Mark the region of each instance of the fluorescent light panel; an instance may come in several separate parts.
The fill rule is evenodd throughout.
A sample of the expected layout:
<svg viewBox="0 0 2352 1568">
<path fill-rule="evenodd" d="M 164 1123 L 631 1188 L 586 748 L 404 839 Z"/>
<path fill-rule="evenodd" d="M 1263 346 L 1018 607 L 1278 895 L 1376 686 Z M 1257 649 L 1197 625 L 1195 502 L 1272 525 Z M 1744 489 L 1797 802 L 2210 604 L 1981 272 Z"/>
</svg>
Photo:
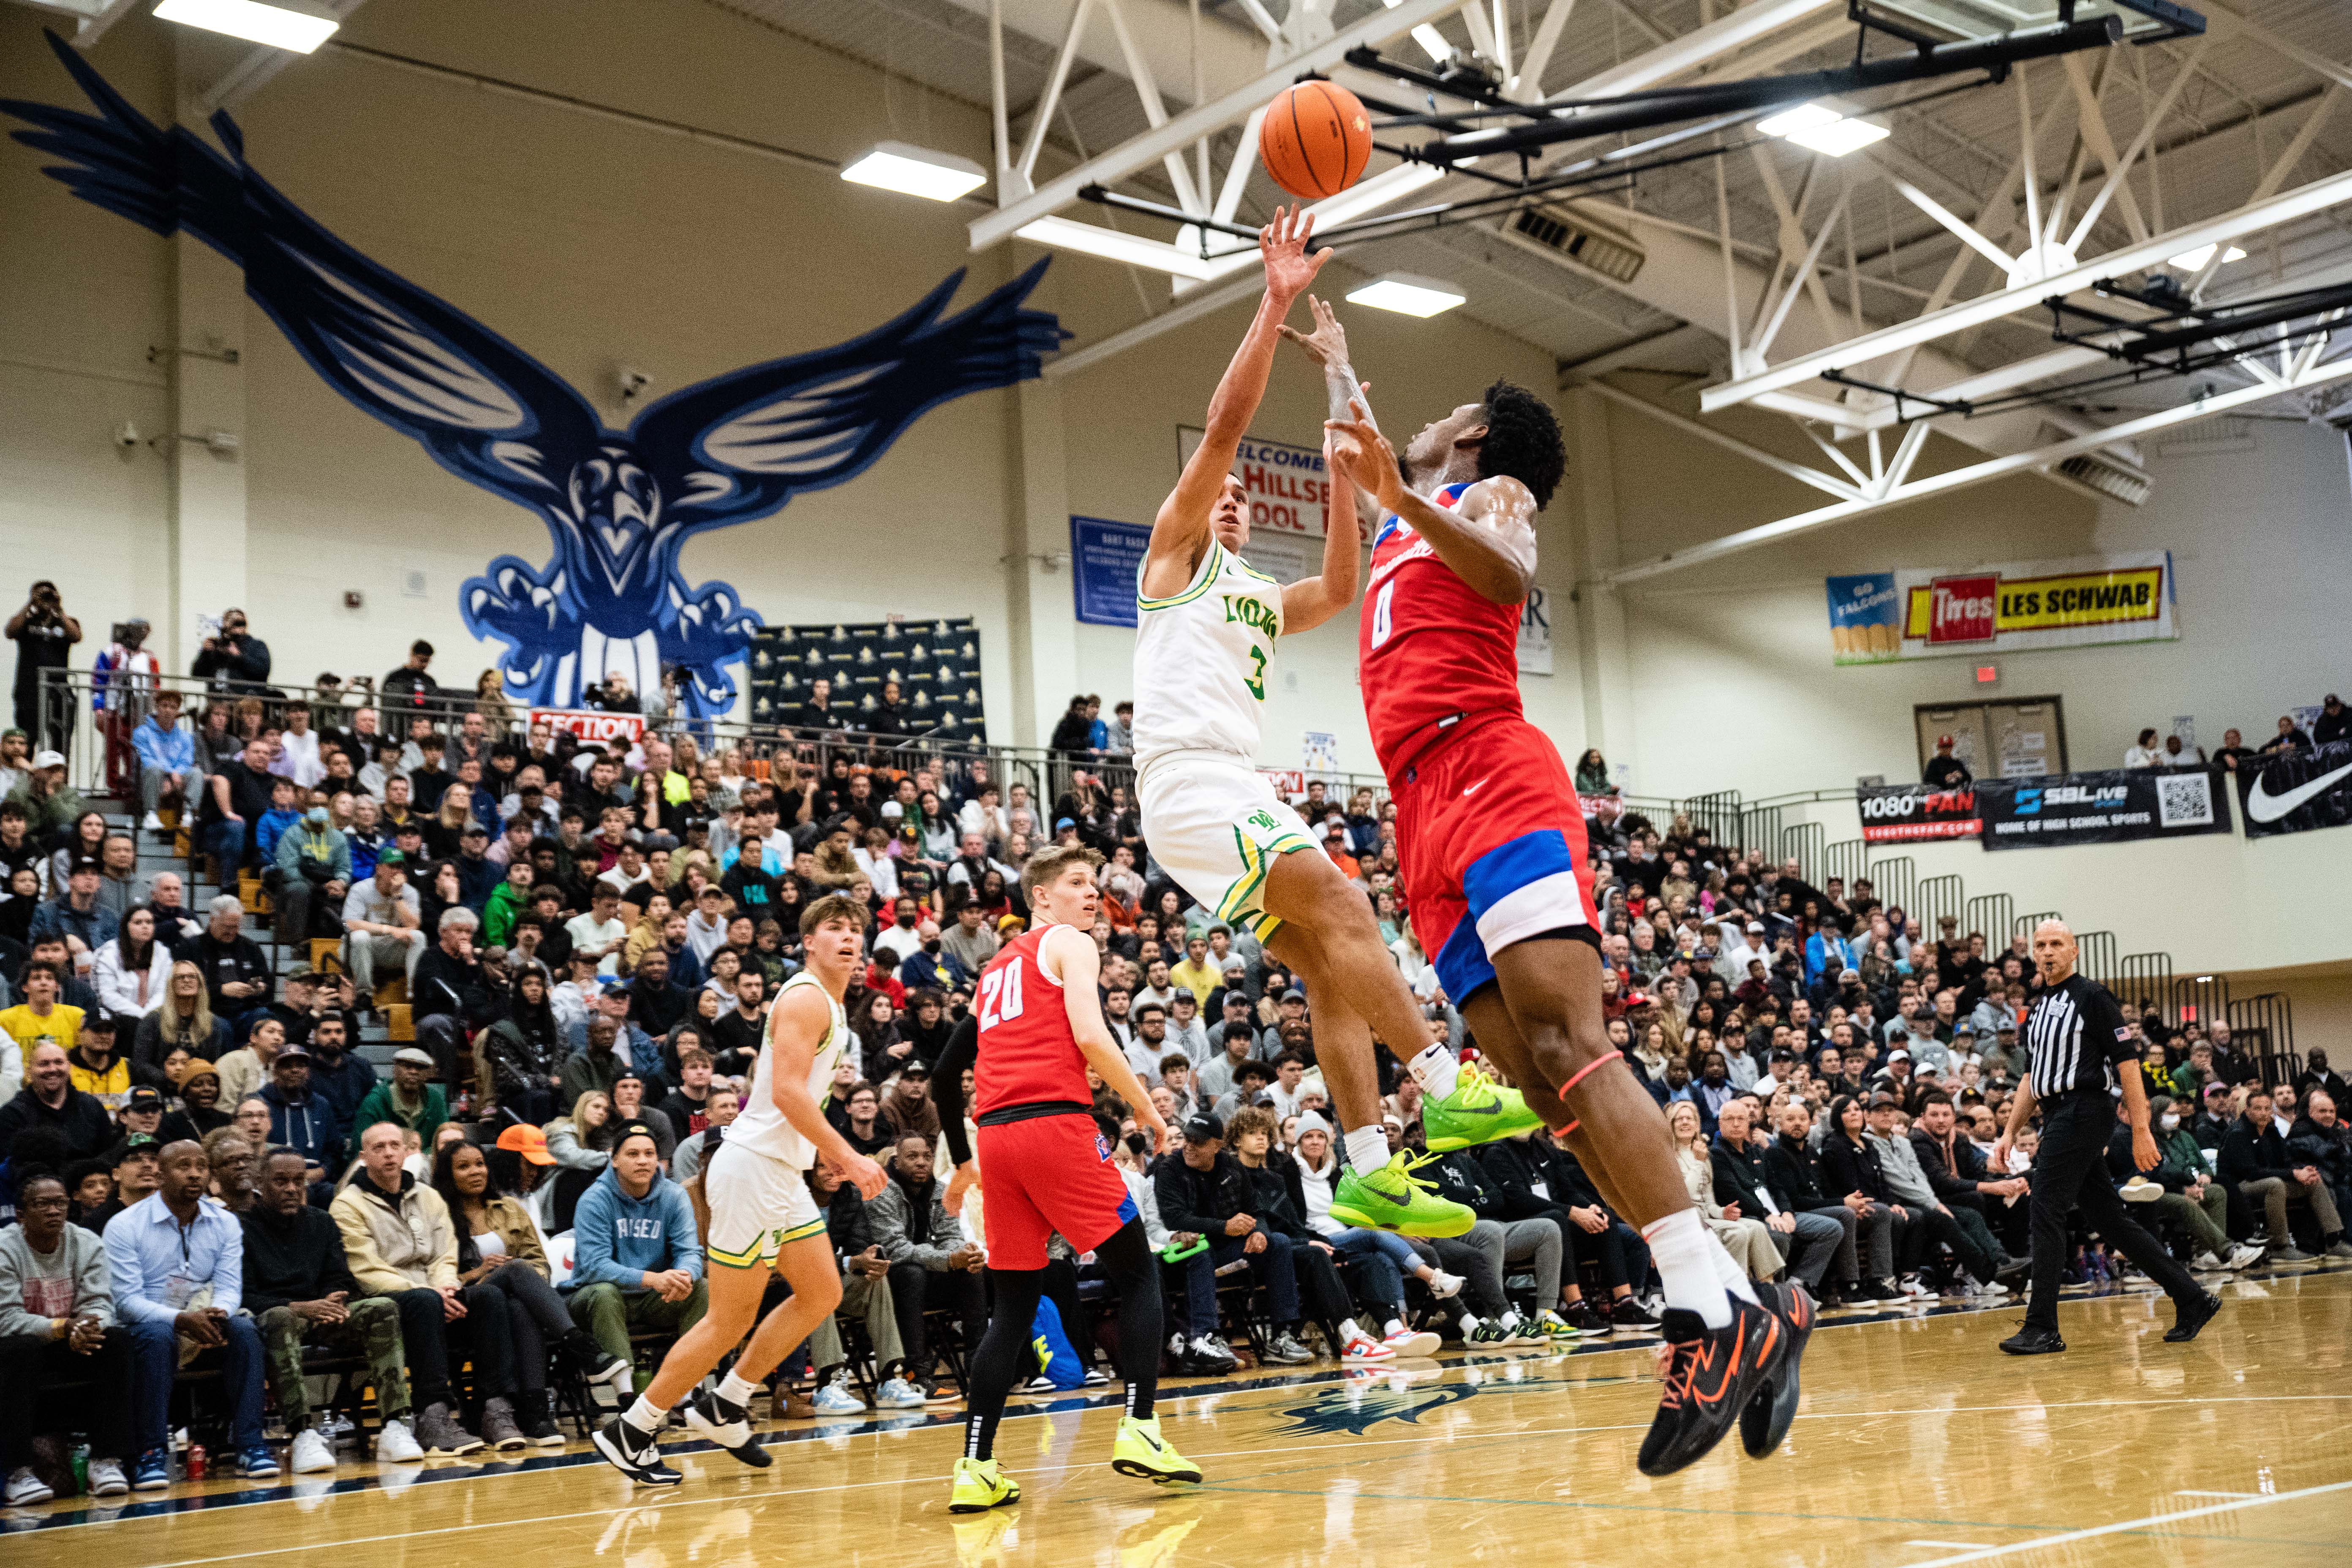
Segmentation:
<svg viewBox="0 0 2352 1568">
<path fill-rule="evenodd" d="M 1169 244 L 1060 216 L 1047 216 L 1034 221 L 1015 231 L 1018 237 L 1037 243 L 1091 255 L 1108 260 L 1135 265 L 1198 281 L 1217 276 L 1214 266 L 1194 253 Z M 1255 249 L 1247 253 L 1247 260 L 1255 260 Z"/>
<path fill-rule="evenodd" d="M 340 27 L 339 22 L 331 17 L 259 0 L 161 0 L 152 14 L 160 19 L 220 33 L 301 54 L 311 53 Z"/>
<path fill-rule="evenodd" d="M 983 184 L 988 176 L 979 163 L 969 159 L 898 142 L 884 142 L 842 168 L 840 177 L 845 181 L 940 202 L 956 200 Z"/>
<path fill-rule="evenodd" d="M 2168 265 L 2178 269 L 2193 273 L 2203 269 L 2213 255 L 2216 247 L 2210 243 L 2169 258 Z M 2243 259 L 2248 252 L 2233 245 L 2223 251 L 2222 261 L 2224 265 Z"/>
<path fill-rule="evenodd" d="M 1346 294 L 1349 302 L 1425 319 L 1465 303 L 1466 297 L 1450 283 L 1403 273 L 1389 273 Z"/>
<path fill-rule="evenodd" d="M 1758 131 L 1828 156 L 1842 157 L 1890 135 L 1883 126 L 1851 118 L 1821 104 L 1805 103 L 1759 121 Z"/>
</svg>

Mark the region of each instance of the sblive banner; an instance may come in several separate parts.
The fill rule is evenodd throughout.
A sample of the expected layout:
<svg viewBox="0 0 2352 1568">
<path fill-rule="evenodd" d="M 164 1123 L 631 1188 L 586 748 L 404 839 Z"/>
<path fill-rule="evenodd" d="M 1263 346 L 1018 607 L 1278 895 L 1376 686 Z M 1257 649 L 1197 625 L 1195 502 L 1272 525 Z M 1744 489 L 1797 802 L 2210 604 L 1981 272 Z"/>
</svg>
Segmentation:
<svg viewBox="0 0 2352 1568">
<path fill-rule="evenodd" d="M 2175 638 L 2176 591 L 2169 552 L 2141 552 L 1955 569 L 1909 568 L 1828 578 L 1826 584 L 1834 662 L 1841 665 L 1949 656 L 1984 655 L 2051 647 Z"/>
<path fill-rule="evenodd" d="M 1973 784 L 1943 791 L 1916 784 L 1896 786 L 1862 786 L 1856 793 L 1864 841 L 1871 843 L 1899 842 L 1979 837 L 1982 826 Z"/>
<path fill-rule="evenodd" d="M 1972 787 L 1982 826 L 1981 841 L 1988 850 L 2128 841 L 2229 832 L 2232 826 L 2227 795 L 2206 770 L 2133 769 L 2021 779 L 1979 780 Z"/>
<path fill-rule="evenodd" d="M 2261 759 L 2262 766 L 2242 770 L 2240 788 L 2247 837 L 2257 837 L 2352 825 L 2352 742 L 2335 742 L 2322 747 L 2275 753 Z"/>
</svg>

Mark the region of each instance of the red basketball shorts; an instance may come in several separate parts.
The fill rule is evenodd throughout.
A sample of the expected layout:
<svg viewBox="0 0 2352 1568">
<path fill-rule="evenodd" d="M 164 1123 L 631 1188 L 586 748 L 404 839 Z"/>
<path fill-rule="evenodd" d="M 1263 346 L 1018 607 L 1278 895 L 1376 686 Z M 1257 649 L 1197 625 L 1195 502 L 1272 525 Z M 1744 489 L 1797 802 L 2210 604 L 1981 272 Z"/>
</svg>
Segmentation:
<svg viewBox="0 0 2352 1568">
<path fill-rule="evenodd" d="M 1082 1114 L 1060 1113 L 978 1127 L 975 1152 L 981 1167 L 989 1266 L 1000 1269 L 1043 1269 L 1047 1264 L 1047 1239 L 1055 1232 L 1082 1254 L 1101 1245 L 1139 1212 L 1093 1118 Z"/>
<path fill-rule="evenodd" d="M 1523 719 L 1505 717 L 1447 738 L 1422 755 L 1393 783 L 1402 878 L 1414 931 L 1435 968 L 1448 998 L 1457 1006 L 1496 976 L 1490 955 L 1519 941 L 1563 928 L 1599 933 L 1592 905 L 1585 824 L 1568 773 L 1549 737 Z"/>
</svg>

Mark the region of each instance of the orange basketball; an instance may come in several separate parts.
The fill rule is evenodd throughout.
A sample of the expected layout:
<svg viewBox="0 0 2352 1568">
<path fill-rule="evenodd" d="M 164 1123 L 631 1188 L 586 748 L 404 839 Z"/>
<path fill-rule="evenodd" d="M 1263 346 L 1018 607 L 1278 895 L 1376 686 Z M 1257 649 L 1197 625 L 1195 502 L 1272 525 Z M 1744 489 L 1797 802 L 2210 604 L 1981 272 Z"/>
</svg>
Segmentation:
<svg viewBox="0 0 2352 1568">
<path fill-rule="evenodd" d="M 1312 79 L 1289 86 L 1272 100 L 1261 124 L 1259 156 L 1269 176 L 1289 195 L 1308 199 L 1329 197 L 1349 188 L 1361 177 L 1371 152 L 1371 132 L 1366 109 L 1350 90 L 1327 80 Z"/>
</svg>

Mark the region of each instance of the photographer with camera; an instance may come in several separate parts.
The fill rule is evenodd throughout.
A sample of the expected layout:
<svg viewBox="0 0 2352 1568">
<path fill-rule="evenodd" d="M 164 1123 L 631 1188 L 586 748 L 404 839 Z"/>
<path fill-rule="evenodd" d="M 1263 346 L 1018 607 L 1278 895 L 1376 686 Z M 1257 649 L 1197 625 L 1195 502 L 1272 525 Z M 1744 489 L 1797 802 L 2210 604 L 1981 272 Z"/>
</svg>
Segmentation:
<svg viewBox="0 0 2352 1568">
<path fill-rule="evenodd" d="M 16 724 L 34 737 L 35 750 L 65 746 L 70 733 L 71 697 L 61 686 L 44 696 L 39 679 L 43 670 L 67 668 L 69 648 L 83 638 L 80 622 L 64 612 L 56 584 L 45 579 L 33 583 L 26 604 L 5 624 L 5 636 L 18 644 L 15 686 Z"/>
<path fill-rule="evenodd" d="M 249 634 L 246 612 L 232 607 L 223 612 L 218 632 L 203 639 L 202 647 L 190 668 L 192 676 L 208 680 L 215 690 L 238 693 L 256 692 L 265 689 L 271 668 L 271 655 L 265 642 Z"/>
</svg>

